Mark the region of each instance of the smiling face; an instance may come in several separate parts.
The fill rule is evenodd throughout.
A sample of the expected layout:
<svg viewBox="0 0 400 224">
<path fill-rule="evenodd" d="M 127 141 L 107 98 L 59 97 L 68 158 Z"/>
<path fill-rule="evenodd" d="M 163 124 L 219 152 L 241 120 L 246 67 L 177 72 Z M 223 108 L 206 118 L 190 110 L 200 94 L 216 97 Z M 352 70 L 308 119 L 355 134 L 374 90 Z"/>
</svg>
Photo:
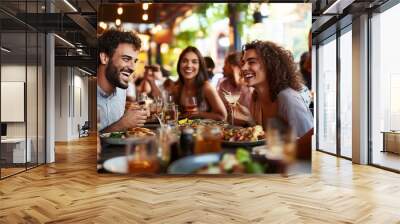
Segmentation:
<svg viewBox="0 0 400 224">
<path fill-rule="evenodd" d="M 254 87 L 263 85 L 266 81 L 266 70 L 262 62 L 255 49 L 250 49 L 245 51 L 241 62 L 241 73 L 244 79 L 245 83 L 249 86 L 250 86 Z"/>
<path fill-rule="evenodd" d="M 182 56 L 181 62 L 179 66 L 179 70 L 181 74 L 185 80 L 191 80 L 195 78 L 198 75 L 200 66 L 200 61 L 197 55 L 193 52 L 189 51 Z"/>
<path fill-rule="evenodd" d="M 134 68 L 137 61 L 139 51 L 135 49 L 135 48 L 132 44 L 122 43 L 115 49 L 113 56 L 109 60 L 106 67 L 106 78 L 113 86 L 118 87 L 124 89 L 128 88 L 129 76 L 134 72 Z"/>
</svg>

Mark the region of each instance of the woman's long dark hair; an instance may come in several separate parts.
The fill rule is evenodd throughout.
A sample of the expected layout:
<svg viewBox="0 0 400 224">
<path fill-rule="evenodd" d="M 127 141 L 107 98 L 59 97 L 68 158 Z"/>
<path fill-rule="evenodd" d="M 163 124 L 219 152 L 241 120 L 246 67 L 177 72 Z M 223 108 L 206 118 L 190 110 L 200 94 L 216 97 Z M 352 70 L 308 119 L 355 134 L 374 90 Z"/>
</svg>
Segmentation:
<svg viewBox="0 0 400 224">
<path fill-rule="evenodd" d="M 276 44 L 272 42 L 268 41 L 261 41 L 257 40 L 243 45 L 242 57 L 244 52 L 251 49 L 254 49 L 261 60 L 265 68 L 270 95 L 272 101 L 276 101 L 279 92 L 289 87 L 295 90 L 300 91 L 304 84 L 304 82 L 297 70 L 296 64 L 295 63 L 291 52 Z"/>
<path fill-rule="evenodd" d="M 196 92 L 196 96 L 198 104 L 198 106 L 200 106 L 204 99 L 203 86 L 206 80 L 208 80 L 208 75 L 205 63 L 205 61 L 199 50 L 195 47 L 191 46 L 189 46 L 182 51 L 179 57 L 177 66 L 177 70 L 179 77 L 179 91 L 175 100 L 179 104 L 180 104 L 181 94 L 182 94 L 182 90 L 184 83 L 184 78 L 181 73 L 180 70 L 180 65 L 182 61 L 184 55 L 190 52 L 192 52 L 196 54 L 199 60 L 199 70 L 197 75 L 196 75 L 194 83 L 195 83 Z"/>
</svg>

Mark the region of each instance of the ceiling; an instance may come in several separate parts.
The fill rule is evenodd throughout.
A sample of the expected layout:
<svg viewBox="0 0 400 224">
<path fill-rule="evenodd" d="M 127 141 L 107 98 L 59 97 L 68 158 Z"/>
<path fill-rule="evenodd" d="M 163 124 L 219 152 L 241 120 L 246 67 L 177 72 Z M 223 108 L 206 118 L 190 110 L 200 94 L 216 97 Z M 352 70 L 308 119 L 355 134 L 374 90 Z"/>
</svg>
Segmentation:
<svg viewBox="0 0 400 224">
<path fill-rule="evenodd" d="M 161 21 L 167 25 L 173 24 L 175 18 L 182 15 L 192 8 L 196 4 L 182 3 L 177 4 L 169 3 L 150 4 L 148 10 L 149 20 L 145 22 L 142 19 L 142 3 L 131 3 L 135 1 L 95 0 L 68 0 L 67 3 L 63 0 L 47 0 L 47 6 L 45 0 L 32 1 L 18 0 L 0 0 L 0 26 L 3 33 L 8 33 L 4 36 L 3 46 L 13 49 L 12 54 L 17 59 L 25 58 L 25 35 L 22 35 L 28 27 L 31 31 L 46 32 L 53 32 L 62 38 L 75 45 L 75 48 L 71 48 L 71 45 L 66 43 L 59 38 L 55 38 L 56 54 L 56 65 L 72 65 L 89 67 L 94 71 L 96 67 L 97 43 L 97 31 L 98 14 L 103 22 L 114 22 L 117 17 L 124 21 L 130 21 L 131 23 L 157 23 Z M 36 53 L 36 46 L 28 43 L 27 48 L 28 55 Z M 125 9 L 122 15 L 117 15 L 117 8 L 121 6 Z M 78 55 L 77 48 L 82 53 Z"/>
<path fill-rule="evenodd" d="M 313 44 L 317 43 L 319 40 L 324 39 L 328 36 L 332 35 L 338 29 L 340 29 L 350 24 L 351 24 L 352 18 L 357 16 L 368 11 L 371 11 L 377 8 L 387 2 L 389 0 L 311 0 L 312 4 L 312 26 Z"/>
<path fill-rule="evenodd" d="M 0 26 L 3 33 L 9 33 L 4 36 L 3 46 L 7 42 L 11 48 L 22 49 L 25 44 L 25 38 L 20 38 L 27 28 L 30 30 L 37 30 L 40 32 L 54 32 L 79 48 L 83 50 L 83 55 L 78 55 L 76 51 L 63 41 L 56 37 L 56 55 L 61 57 L 56 62 L 62 64 L 67 64 L 69 60 L 78 63 L 88 64 L 92 63 L 92 68 L 95 69 L 97 42 L 96 38 L 98 22 L 114 22 L 117 17 L 123 22 L 127 21 L 138 24 L 156 24 L 161 22 L 168 26 L 172 26 L 176 18 L 183 15 L 195 7 L 197 4 L 182 1 L 181 3 L 164 3 L 150 4 L 146 11 L 149 17 L 147 21 L 142 21 L 143 10 L 142 3 L 131 3 L 135 1 L 113 0 L 68 0 L 69 5 L 63 0 L 47 0 L 47 7 L 44 0 L 33 1 L 19 0 L 0 0 Z M 312 4 L 312 20 L 313 24 L 312 29 L 313 37 L 323 36 L 331 27 L 346 16 L 356 16 L 360 13 L 378 7 L 388 0 L 309 0 Z M 28 55 L 36 49 L 35 44 L 28 44 Z M 117 7 L 123 7 L 124 11 L 122 15 L 117 14 Z M 335 8 L 328 13 L 324 13 L 329 8 Z M 74 57 L 69 59 L 63 56 Z M 330 7 L 338 2 L 335 7 Z M 21 49 L 21 55 L 25 54 Z M 298 2 L 304 2 L 303 0 L 295 1 Z M 276 2 L 272 0 L 268 2 Z"/>
<path fill-rule="evenodd" d="M 114 22 L 116 18 L 120 18 L 123 21 L 128 21 L 131 23 L 145 23 L 150 24 L 154 23 L 156 24 L 161 22 L 164 23 L 172 23 L 175 19 L 177 17 L 184 14 L 189 10 L 196 6 L 196 4 L 190 3 L 182 3 L 178 4 L 174 3 L 166 3 L 150 4 L 147 10 L 143 10 L 142 4 L 128 4 L 105 4 L 101 5 L 99 9 L 98 16 L 99 21 L 108 22 Z M 122 6 L 123 10 L 123 14 L 118 16 L 117 12 L 117 8 Z M 146 21 L 142 20 L 142 16 L 144 13 L 148 14 L 148 20 Z"/>
</svg>

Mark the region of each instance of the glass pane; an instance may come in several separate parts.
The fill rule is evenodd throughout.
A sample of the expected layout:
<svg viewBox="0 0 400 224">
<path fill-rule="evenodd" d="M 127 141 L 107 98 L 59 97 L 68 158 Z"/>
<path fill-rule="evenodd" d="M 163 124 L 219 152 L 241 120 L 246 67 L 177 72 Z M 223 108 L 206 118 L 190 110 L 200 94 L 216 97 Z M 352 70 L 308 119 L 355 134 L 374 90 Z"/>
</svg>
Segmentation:
<svg viewBox="0 0 400 224">
<path fill-rule="evenodd" d="M 341 155 L 347 157 L 352 158 L 352 32 L 350 31 L 343 34 L 340 38 L 340 70 L 341 68 L 340 77 L 340 115 L 341 125 Z"/>
<path fill-rule="evenodd" d="M 400 89 L 400 64 L 397 58 L 400 47 L 398 41 L 400 34 L 397 30 L 392 28 L 398 26 L 397 24 L 400 19 L 400 3 L 392 8 L 380 14 L 375 15 L 372 19 L 372 64 L 372 78 L 371 82 L 372 94 L 371 106 L 372 110 L 371 114 L 372 126 L 372 163 L 393 169 L 400 170 L 400 105 L 399 101 Z"/>
<path fill-rule="evenodd" d="M 39 58 L 37 83 L 38 81 L 38 106 L 37 104 L 38 110 L 38 145 L 37 143 L 38 149 L 38 164 L 42 164 L 45 163 L 45 56 L 46 58 L 45 49 L 45 34 L 39 34 L 38 56 Z"/>
<path fill-rule="evenodd" d="M 1 119 L 4 131 L 2 134 L 1 146 L 2 168 L 2 177 L 6 176 L 25 170 L 25 161 L 31 162 L 30 141 L 28 145 L 28 151 L 26 151 L 26 133 L 25 110 L 26 68 L 26 37 L 25 33 L 1 33 L 1 43 L 2 47 L 8 49 L 7 51 L 2 50 L 1 73 Z"/>
<path fill-rule="evenodd" d="M 318 52 L 318 104 L 317 108 L 318 112 L 318 148 L 321 150 L 336 154 L 336 39 L 318 47 Z"/>
<path fill-rule="evenodd" d="M 38 37 L 36 32 L 32 32 L 27 34 L 28 42 L 28 52 L 27 75 L 27 100 L 26 98 L 27 104 L 27 141 L 29 145 L 31 153 L 30 157 L 31 155 L 30 162 L 27 164 L 29 168 L 37 165 L 38 156 L 37 152 L 38 148 L 37 139 L 37 129 L 38 125 L 37 112 L 37 100 L 38 98 L 37 93 L 38 69 L 37 65 L 38 61 L 38 52 L 37 45 Z"/>
</svg>

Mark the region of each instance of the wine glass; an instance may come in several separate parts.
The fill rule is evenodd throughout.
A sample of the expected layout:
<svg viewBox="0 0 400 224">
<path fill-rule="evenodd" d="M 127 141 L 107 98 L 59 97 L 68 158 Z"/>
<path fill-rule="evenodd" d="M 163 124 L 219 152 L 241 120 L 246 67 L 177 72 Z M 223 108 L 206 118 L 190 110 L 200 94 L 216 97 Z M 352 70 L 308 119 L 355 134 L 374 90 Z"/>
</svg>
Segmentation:
<svg viewBox="0 0 400 224">
<path fill-rule="evenodd" d="M 238 102 L 240 98 L 240 94 L 227 91 L 222 91 L 224 92 L 224 96 L 226 100 L 229 104 L 229 105 L 231 112 L 231 124 L 234 125 L 234 107 Z"/>
<path fill-rule="evenodd" d="M 188 97 L 186 98 L 185 107 L 185 112 L 192 113 L 192 112 L 196 112 L 197 110 L 197 101 L 196 97 Z"/>
<path fill-rule="evenodd" d="M 146 105 L 146 101 L 148 98 L 146 93 L 140 93 L 142 94 L 138 95 L 137 100 L 138 105 L 143 109 L 145 109 Z"/>
</svg>

